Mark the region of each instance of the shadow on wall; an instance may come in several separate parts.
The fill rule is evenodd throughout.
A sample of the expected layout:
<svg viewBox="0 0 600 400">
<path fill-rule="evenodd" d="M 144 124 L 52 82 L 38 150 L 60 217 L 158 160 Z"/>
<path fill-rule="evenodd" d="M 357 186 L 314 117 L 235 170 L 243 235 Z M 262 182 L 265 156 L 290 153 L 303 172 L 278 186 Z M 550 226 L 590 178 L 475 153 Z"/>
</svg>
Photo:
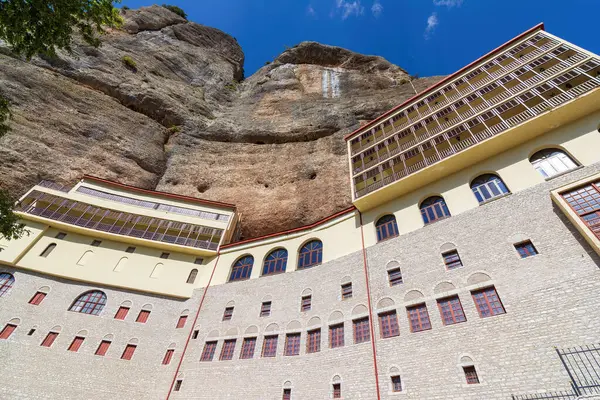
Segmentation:
<svg viewBox="0 0 600 400">
<path fill-rule="evenodd" d="M 553 207 L 553 211 L 562 222 L 574 239 L 581 245 L 585 252 L 589 255 L 596 265 L 599 270 L 600 268 L 600 257 L 593 249 L 578 230 L 571 222 L 557 205 L 552 202 Z"/>
</svg>

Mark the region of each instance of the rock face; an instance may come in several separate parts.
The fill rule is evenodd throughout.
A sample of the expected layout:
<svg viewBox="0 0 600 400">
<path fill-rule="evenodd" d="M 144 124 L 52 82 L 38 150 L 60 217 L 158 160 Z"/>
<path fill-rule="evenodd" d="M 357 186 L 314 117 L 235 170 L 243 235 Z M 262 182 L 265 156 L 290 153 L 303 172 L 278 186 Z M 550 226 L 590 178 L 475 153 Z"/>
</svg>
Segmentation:
<svg viewBox="0 0 600 400">
<path fill-rule="evenodd" d="M 288 50 L 245 80 L 243 71 L 244 53 L 235 39 L 219 30 L 187 21 L 161 6 L 123 11 L 125 22 L 123 29 L 107 32 L 99 49 L 78 43 L 72 54 L 60 53 L 57 59 L 35 59 L 29 62 L 10 57 L 7 49 L 0 49 L 0 92 L 12 102 L 12 132 L 0 140 L 0 187 L 21 194 L 42 178 L 67 183 L 86 173 L 142 187 L 234 203 L 242 214 L 243 237 L 250 237 L 304 225 L 324 217 L 350 205 L 350 189 L 344 135 L 414 94 L 437 82 L 438 77 L 411 80 L 405 71 L 380 57 L 362 55 L 340 48 L 307 41 Z M 128 66 L 122 59 L 127 56 L 136 63 Z"/>
</svg>

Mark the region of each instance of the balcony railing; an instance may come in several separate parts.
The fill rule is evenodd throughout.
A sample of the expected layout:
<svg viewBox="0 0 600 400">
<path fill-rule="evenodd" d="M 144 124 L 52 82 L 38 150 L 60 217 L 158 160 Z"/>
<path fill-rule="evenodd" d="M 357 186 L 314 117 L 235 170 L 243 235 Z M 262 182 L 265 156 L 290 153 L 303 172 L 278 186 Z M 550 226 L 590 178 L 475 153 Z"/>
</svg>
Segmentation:
<svg viewBox="0 0 600 400">
<path fill-rule="evenodd" d="M 600 87 L 600 79 L 591 79 L 546 100 L 516 115 L 487 128 L 465 139 L 430 157 L 425 157 L 418 162 L 388 176 L 377 182 L 371 184 L 362 189 L 355 191 L 355 200 L 382 187 L 416 172 L 426 167 L 464 150 L 476 144 L 502 133 L 507 130 L 542 114 L 550 109 L 558 107 L 572 99 L 573 99 Z"/>
<path fill-rule="evenodd" d="M 69 187 L 49 180 L 43 180 L 36 185 L 39 186 L 44 187 L 63 192 L 68 193 L 71 189 L 73 187 Z"/>
<path fill-rule="evenodd" d="M 16 207 L 16 211 L 46 218 L 85 228 L 114 234 L 139 238 L 154 241 L 210 250 L 217 250 L 223 230 L 199 225 L 190 224 L 117 211 L 95 206 L 46 193 L 34 190 L 25 197 Z"/>
<path fill-rule="evenodd" d="M 394 153 L 384 154 L 380 157 L 375 156 L 375 159 L 353 169 L 353 175 L 356 175 L 384 161 L 392 155 L 398 152 L 406 150 L 423 142 L 432 137 L 450 129 L 470 118 L 483 112 L 488 109 L 492 109 L 508 99 L 523 94 L 525 90 L 532 88 L 540 83 L 551 79 L 560 73 L 562 73 L 589 58 L 580 53 L 576 54 L 564 60 L 542 72 L 538 73 L 526 80 L 510 88 L 504 87 L 504 91 L 484 102 L 461 113 L 455 118 L 438 126 L 431 128 L 426 128 L 426 132 L 417 138 L 405 142 L 400 145 L 401 149 L 395 149 Z M 384 135 L 381 139 L 389 137 L 396 133 L 400 132 L 403 128 L 399 128 Z"/>
</svg>

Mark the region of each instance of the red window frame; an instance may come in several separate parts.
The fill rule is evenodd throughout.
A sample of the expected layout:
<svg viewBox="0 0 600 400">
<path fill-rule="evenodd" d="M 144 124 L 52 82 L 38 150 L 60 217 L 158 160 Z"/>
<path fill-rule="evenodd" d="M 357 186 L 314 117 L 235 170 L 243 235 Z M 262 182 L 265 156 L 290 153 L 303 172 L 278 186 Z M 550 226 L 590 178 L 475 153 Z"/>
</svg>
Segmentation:
<svg viewBox="0 0 600 400">
<path fill-rule="evenodd" d="M 429 316 L 427 307 L 425 303 L 407 307 L 407 314 L 410 324 L 410 329 L 413 333 L 432 329 L 431 328 L 431 322 Z"/>
<path fill-rule="evenodd" d="M 180 316 L 177 323 L 176 328 L 177 329 L 185 328 L 183 327 L 185 326 L 188 316 L 186 315 L 184 316 Z"/>
<path fill-rule="evenodd" d="M 138 315 L 136 319 L 136 322 L 141 323 L 146 323 L 151 313 L 151 311 L 149 310 L 141 310 Z"/>
<path fill-rule="evenodd" d="M 322 263 L 323 250 L 323 243 L 319 240 L 313 240 L 303 245 L 299 252 L 298 257 L 298 264 L 297 269 L 304 269 L 308 268 L 313 267 Z"/>
<path fill-rule="evenodd" d="M 462 260 L 461 259 L 457 250 L 452 250 L 442 254 L 443 259 L 447 270 L 452 270 L 463 266 Z"/>
<path fill-rule="evenodd" d="M 341 286 L 341 292 L 342 300 L 346 300 L 352 298 L 353 296 L 353 292 L 352 283 L 347 283 L 342 285 Z"/>
<path fill-rule="evenodd" d="M 105 293 L 101 291 L 97 290 L 93 290 L 84 293 L 78 297 L 69 309 L 70 311 L 93 315 L 99 315 L 103 309 L 106 304 L 107 298 Z"/>
<path fill-rule="evenodd" d="M 589 183 L 571 191 L 561 194 L 562 197 L 576 214 L 579 216 L 582 221 L 599 240 L 600 238 L 600 182 L 596 182 L 594 183 Z"/>
<path fill-rule="evenodd" d="M 131 344 L 127 344 L 122 354 L 121 359 L 126 360 L 130 360 L 132 359 L 134 354 L 137 347 L 137 345 Z"/>
<path fill-rule="evenodd" d="M 396 375 L 391 377 L 392 385 L 392 392 L 401 392 L 402 390 L 402 386 L 401 377 L 398 375 Z"/>
<path fill-rule="evenodd" d="M 67 350 L 70 351 L 74 352 L 78 352 L 85 339 L 85 338 L 80 336 L 76 336 L 73 340 L 69 346 Z"/>
<path fill-rule="evenodd" d="M 264 302 L 261 304 L 260 317 L 265 317 L 270 316 L 271 312 L 271 306 L 272 302 L 270 301 L 266 301 L 268 302 Z"/>
<path fill-rule="evenodd" d="M 102 340 L 97 349 L 95 353 L 95 355 L 101 356 L 105 356 L 111 344 L 111 341 L 106 340 Z"/>
<path fill-rule="evenodd" d="M 279 248 L 273 251 L 267 256 L 264 262 L 262 274 L 265 276 L 280 273 L 282 273 L 286 271 L 287 262 L 288 258 L 288 254 L 287 250 Z"/>
<path fill-rule="evenodd" d="M 480 383 L 477 372 L 474 366 L 464 366 L 463 369 L 465 376 L 467 384 L 478 384 Z"/>
<path fill-rule="evenodd" d="M 214 355 L 217 345 L 218 341 L 210 341 L 206 342 L 201 355 L 200 361 L 203 362 L 209 362 L 213 360 Z"/>
<path fill-rule="evenodd" d="M 0 273 L 0 297 L 1 297 L 9 291 L 12 287 L 14 285 L 15 279 L 13 275 L 9 273 Z"/>
<path fill-rule="evenodd" d="M 282 399 L 285 400 L 291 400 L 291 389 L 284 389 L 283 391 L 283 395 Z"/>
<path fill-rule="evenodd" d="M 252 359 L 254 355 L 257 338 L 255 337 L 252 337 L 248 338 L 244 338 L 240 355 L 240 359 Z"/>
<path fill-rule="evenodd" d="M 272 335 L 270 336 L 266 336 L 264 337 L 262 353 L 262 357 L 275 357 L 276 355 L 277 349 L 278 335 Z"/>
<path fill-rule="evenodd" d="M 242 257 L 236 261 L 232 267 L 229 279 L 229 282 L 245 280 L 250 278 L 253 266 L 254 260 L 252 256 L 247 255 Z"/>
<path fill-rule="evenodd" d="M 114 317 L 114 319 L 119 320 L 125 320 L 126 316 L 127 316 L 130 309 L 131 308 L 127 307 L 121 306 L 117 311 Z"/>
<path fill-rule="evenodd" d="M 234 311 L 234 307 L 226 307 L 223 314 L 222 321 L 228 321 L 232 319 L 232 316 Z"/>
<path fill-rule="evenodd" d="M 333 386 L 333 398 L 342 398 L 341 384 L 339 383 L 334 383 Z"/>
<path fill-rule="evenodd" d="M 444 325 L 451 325 L 463 322 L 466 322 L 466 318 L 460 299 L 457 295 L 444 298 L 437 301 L 441 317 Z"/>
<path fill-rule="evenodd" d="M 307 332 L 307 347 L 306 352 L 309 353 L 313 353 L 320 352 L 321 346 L 321 329 L 319 328 Z"/>
<path fill-rule="evenodd" d="M 29 304 L 36 305 L 36 306 L 41 304 L 41 303 L 44 299 L 46 297 L 46 293 L 41 292 L 37 291 L 31 299 L 30 298 Z"/>
<path fill-rule="evenodd" d="M 7 324 L 0 332 L 0 339 L 8 339 L 12 334 L 17 327 L 17 325 L 11 324 Z"/>
<path fill-rule="evenodd" d="M 291 333 L 286 335 L 285 349 L 284 354 L 286 356 L 295 356 L 300 354 L 300 349 L 301 333 Z"/>
<path fill-rule="evenodd" d="M 401 270 L 398 266 L 398 268 L 393 268 L 387 271 L 388 273 L 388 280 L 391 287 L 403 284 L 403 279 Z"/>
<path fill-rule="evenodd" d="M 380 334 L 382 338 L 386 338 L 395 337 L 400 335 L 397 314 L 395 310 L 379 314 Z"/>
<path fill-rule="evenodd" d="M 171 362 L 172 358 L 174 354 L 174 349 L 168 349 L 166 352 L 161 364 L 162 365 L 169 365 Z"/>
<path fill-rule="evenodd" d="M 51 347 L 54 342 L 58 336 L 60 334 L 57 332 L 49 332 L 44 339 L 40 345 L 40 346 L 45 347 Z"/>
<path fill-rule="evenodd" d="M 364 317 L 359 319 L 353 320 L 353 329 L 354 343 L 356 344 L 368 342 L 371 340 L 370 335 L 370 326 L 368 317 Z"/>
<path fill-rule="evenodd" d="M 312 309 L 312 296 L 310 295 L 306 295 L 308 296 L 303 296 L 301 300 L 301 312 L 306 312 Z"/>
<path fill-rule="evenodd" d="M 506 312 L 503 305 L 496 291 L 495 287 L 489 287 L 487 288 L 478 290 L 471 293 L 478 312 L 480 317 L 484 318 L 503 314 L 507 313 Z"/>
<path fill-rule="evenodd" d="M 232 360 L 233 358 L 234 350 L 235 352 L 236 339 L 229 339 L 224 341 L 221 351 L 219 360 L 220 359 L 221 361 L 226 360 Z"/>
<path fill-rule="evenodd" d="M 329 342 L 330 348 L 337 348 L 345 346 L 344 335 L 344 323 L 332 325 L 329 328 Z"/>
</svg>

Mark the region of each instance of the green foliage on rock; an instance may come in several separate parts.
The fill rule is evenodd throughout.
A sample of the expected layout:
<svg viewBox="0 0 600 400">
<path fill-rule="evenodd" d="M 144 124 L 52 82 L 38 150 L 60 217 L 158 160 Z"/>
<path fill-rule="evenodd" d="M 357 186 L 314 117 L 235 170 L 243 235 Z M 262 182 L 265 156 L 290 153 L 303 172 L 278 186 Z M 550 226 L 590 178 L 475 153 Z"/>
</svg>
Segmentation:
<svg viewBox="0 0 600 400">
<path fill-rule="evenodd" d="M 72 37 L 74 33 L 79 33 L 86 43 L 95 47 L 100 45 L 99 35 L 104 33 L 104 26 L 113 27 L 119 27 L 122 23 L 122 19 L 113 4 L 119 0 L 17 0 L 0 0 L 0 39 L 8 43 L 14 54 L 24 56 L 28 59 L 39 54 L 55 58 L 57 49 L 71 50 Z"/>
<path fill-rule="evenodd" d="M 129 56 L 123 56 L 122 59 L 123 64 L 127 67 L 135 71 L 137 71 L 137 63 Z"/>
<path fill-rule="evenodd" d="M 187 19 L 187 15 L 183 9 L 179 7 L 174 5 L 162 4 L 162 8 L 163 7 L 180 16 L 185 19 Z"/>
<path fill-rule="evenodd" d="M 0 237 L 12 240 L 20 238 L 23 234 L 27 232 L 24 225 L 19 222 L 17 215 L 13 213 L 14 202 L 13 200 L 6 191 L 0 190 Z"/>
<path fill-rule="evenodd" d="M 5 97 L 0 94 L 0 138 L 6 134 L 11 129 L 8 125 L 8 121 L 11 116 L 9 105 L 9 101 Z"/>
</svg>

